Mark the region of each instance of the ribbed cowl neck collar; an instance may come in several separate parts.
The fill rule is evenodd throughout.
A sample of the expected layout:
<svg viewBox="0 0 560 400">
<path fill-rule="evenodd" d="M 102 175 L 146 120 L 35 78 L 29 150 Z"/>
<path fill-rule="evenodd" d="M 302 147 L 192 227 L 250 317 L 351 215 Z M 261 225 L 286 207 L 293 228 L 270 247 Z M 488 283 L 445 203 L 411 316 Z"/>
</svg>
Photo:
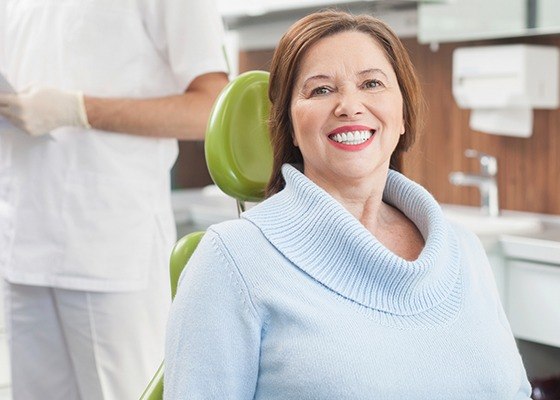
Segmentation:
<svg viewBox="0 0 560 400">
<path fill-rule="evenodd" d="M 346 298 L 372 309 L 396 315 L 414 315 L 436 308 L 446 302 L 458 303 L 459 297 L 457 292 L 460 275 L 460 266 L 457 240 L 435 199 L 423 188 L 396 171 L 389 171 L 382 199 L 400 210 L 419 228 L 426 245 L 416 261 L 408 261 L 391 252 L 336 200 L 291 165 L 284 165 L 281 169 L 287 185 L 283 190 L 245 213 L 243 217 L 256 225 L 271 244 L 295 265 L 317 281 Z M 459 304 L 446 304 L 443 308 L 454 309 Z"/>
</svg>

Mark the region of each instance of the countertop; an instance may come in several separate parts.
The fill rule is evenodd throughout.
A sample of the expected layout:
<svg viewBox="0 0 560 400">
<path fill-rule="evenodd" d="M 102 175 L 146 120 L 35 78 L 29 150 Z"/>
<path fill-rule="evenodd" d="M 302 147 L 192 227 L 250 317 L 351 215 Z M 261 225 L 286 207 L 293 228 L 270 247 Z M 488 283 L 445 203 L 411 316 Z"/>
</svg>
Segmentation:
<svg viewBox="0 0 560 400">
<path fill-rule="evenodd" d="M 556 226 L 552 226 L 545 224 L 543 231 L 527 235 L 516 234 L 502 235 L 500 238 L 503 254 L 508 258 L 520 259 L 550 264 L 554 264 L 560 266 L 560 227 Z"/>
<path fill-rule="evenodd" d="M 488 234 L 478 234 L 487 250 L 499 246 L 505 257 L 560 265 L 560 216 L 556 215 L 540 214 L 516 211 L 502 210 L 501 215 L 504 219 L 535 219 L 539 221 L 538 228 L 532 227 L 526 231 L 520 230 L 519 231 Z M 211 185 L 201 189 L 191 189 L 173 190 L 172 195 L 172 201 L 177 225 L 180 234 L 188 231 L 205 229 L 209 226 L 226 220 L 238 218 L 236 201 L 221 192 L 216 186 Z M 469 215 L 476 215 L 478 208 L 466 206 L 442 204 L 442 210 L 449 215 L 465 214 L 468 222 Z M 468 227 L 476 233 L 476 225 Z M 250 208 L 253 204 L 248 204 L 246 208 Z"/>
<path fill-rule="evenodd" d="M 521 259 L 543 263 L 556 264 L 560 265 L 560 216 L 507 210 L 502 210 L 499 217 L 489 217 L 481 215 L 477 207 L 443 204 L 442 209 L 448 216 L 452 220 L 459 216 L 465 226 L 477 234 L 488 252 L 499 251 L 504 257 L 512 259 Z M 497 225 L 493 229 L 487 227 L 493 224 Z M 500 232 L 500 225 L 504 226 L 504 230 Z M 476 224 L 487 225 L 486 227 L 480 227 Z M 518 227 L 513 223 L 519 221 Z"/>
</svg>

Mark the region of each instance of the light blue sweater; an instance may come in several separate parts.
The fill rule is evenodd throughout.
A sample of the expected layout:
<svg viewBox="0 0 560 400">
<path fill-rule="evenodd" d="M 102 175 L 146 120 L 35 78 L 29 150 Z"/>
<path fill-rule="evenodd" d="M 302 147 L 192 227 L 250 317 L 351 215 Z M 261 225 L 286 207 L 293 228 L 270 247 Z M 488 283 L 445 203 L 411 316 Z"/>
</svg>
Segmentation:
<svg viewBox="0 0 560 400">
<path fill-rule="evenodd" d="M 390 171 L 383 199 L 398 208 L 416 224 L 425 239 L 425 247 L 416 262 L 408 262 L 387 249 L 334 199 L 291 166 L 283 166 L 286 189 L 243 214 L 242 219 L 215 225 L 208 230 L 182 276 L 168 326 L 165 379 L 165 400 L 197 399 L 330 400 L 350 399 L 415 400 L 456 399 L 475 400 L 527 400 L 530 395 L 530 386 L 508 323 L 499 300 L 488 261 L 478 239 L 472 234 L 450 224 L 431 195 L 421 187 L 394 171 Z"/>
</svg>

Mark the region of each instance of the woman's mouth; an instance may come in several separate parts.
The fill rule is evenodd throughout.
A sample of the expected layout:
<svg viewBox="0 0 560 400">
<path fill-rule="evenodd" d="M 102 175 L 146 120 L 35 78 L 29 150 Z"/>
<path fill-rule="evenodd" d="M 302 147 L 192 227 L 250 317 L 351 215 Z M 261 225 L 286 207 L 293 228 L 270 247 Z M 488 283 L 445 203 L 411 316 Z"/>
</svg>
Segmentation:
<svg viewBox="0 0 560 400">
<path fill-rule="evenodd" d="M 372 137 L 375 131 L 369 130 L 355 130 L 357 131 L 352 131 L 340 133 L 335 133 L 328 136 L 330 140 L 344 145 L 351 146 L 355 146 L 364 143 Z"/>
</svg>

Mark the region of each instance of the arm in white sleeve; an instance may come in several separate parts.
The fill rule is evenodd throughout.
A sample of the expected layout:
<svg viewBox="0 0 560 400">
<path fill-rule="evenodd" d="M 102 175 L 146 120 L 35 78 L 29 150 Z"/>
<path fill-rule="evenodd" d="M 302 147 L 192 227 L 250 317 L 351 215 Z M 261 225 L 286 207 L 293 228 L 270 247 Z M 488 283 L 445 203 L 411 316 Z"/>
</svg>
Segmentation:
<svg viewBox="0 0 560 400">
<path fill-rule="evenodd" d="M 177 0 L 164 1 L 156 0 L 142 0 L 138 17 L 149 35 L 140 35 L 136 40 L 145 42 L 146 47 L 153 46 L 162 60 L 166 62 L 168 68 L 161 69 L 170 82 L 175 80 L 176 88 L 170 92 L 168 87 L 160 96 L 139 91 L 131 98 L 130 93 L 114 94 L 110 96 L 96 96 L 80 87 L 79 81 L 75 83 L 71 92 L 58 87 L 44 87 L 42 83 L 17 94 L 0 95 L 0 115 L 8 119 L 14 125 L 34 136 L 42 135 L 60 127 L 72 126 L 147 137 L 172 138 L 183 140 L 203 140 L 210 112 L 216 98 L 228 82 L 227 69 L 223 46 L 224 38 L 221 18 L 212 1 L 200 0 L 187 1 Z M 5 45 L 3 32 L 4 24 L 0 24 L 0 71 L 6 61 L 2 57 Z M 4 17 L 4 7 L 0 5 L 0 22 Z M 152 76 L 148 75 L 137 79 L 151 80 Z M 112 50 L 112 44 L 108 43 L 108 48 Z"/>
<path fill-rule="evenodd" d="M 6 118 L 15 126 L 28 133 L 32 136 L 40 136 L 48 133 L 54 129 L 65 126 L 73 126 L 85 128 L 90 128 L 84 104 L 84 98 L 82 92 L 72 92 L 64 91 L 53 88 L 33 86 L 24 91 L 16 94 L 0 94 L 0 115 Z"/>
<path fill-rule="evenodd" d="M 136 99 L 128 98 L 97 98 L 84 95 L 80 92 L 70 92 L 48 87 L 33 86 L 22 92 L 15 94 L 0 93 L 0 115 L 8 119 L 12 124 L 33 136 L 44 135 L 59 127 L 72 126 L 98 129 L 144 136 L 174 137 L 180 139 L 203 139 L 210 110 L 218 94 L 228 82 L 225 74 L 219 72 L 206 74 L 196 77 L 184 93 L 157 98 Z"/>
<path fill-rule="evenodd" d="M 187 266 L 181 277 L 178 291 L 173 303 L 167 330 L 164 381 L 164 400 L 189 399 L 221 399 L 241 400 L 253 399 L 258 375 L 261 329 L 261 323 L 242 278 L 237 269 L 221 248 L 222 244 L 218 236 L 213 231 L 208 231 Z"/>
<path fill-rule="evenodd" d="M 134 98 L 104 98 L 85 96 L 84 101 L 88 121 L 92 128 L 107 131 L 124 133 L 138 136 L 176 138 L 180 140 L 203 140 L 211 108 L 218 95 L 228 82 L 227 75 L 223 72 L 213 72 L 198 76 L 192 81 L 184 93 L 155 98 L 138 99 Z"/>
</svg>

